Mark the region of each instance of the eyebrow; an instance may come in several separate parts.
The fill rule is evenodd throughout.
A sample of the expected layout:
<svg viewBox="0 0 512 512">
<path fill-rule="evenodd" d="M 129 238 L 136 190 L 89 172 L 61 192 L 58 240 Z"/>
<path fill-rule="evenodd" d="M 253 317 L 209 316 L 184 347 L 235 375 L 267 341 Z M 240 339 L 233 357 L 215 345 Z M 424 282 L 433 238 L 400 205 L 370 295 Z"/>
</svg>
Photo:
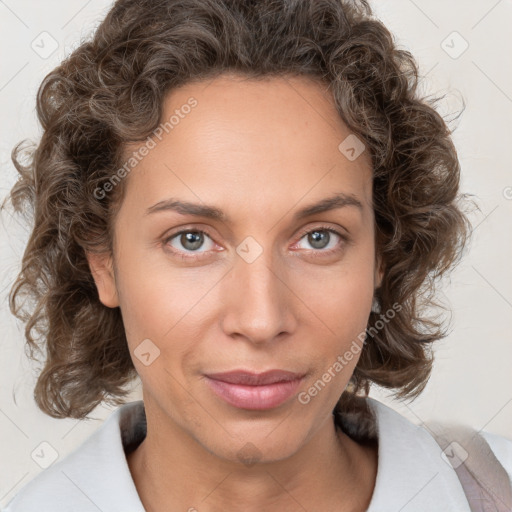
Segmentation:
<svg viewBox="0 0 512 512">
<path fill-rule="evenodd" d="M 220 221 L 229 224 L 231 221 L 228 215 L 220 209 L 214 206 L 195 203 L 170 198 L 158 202 L 146 210 L 146 215 L 164 211 L 174 211 L 183 215 L 189 215 L 207 218 Z M 349 206 L 356 207 L 359 211 L 363 211 L 363 204 L 357 197 L 351 194 L 342 193 L 338 193 L 330 197 L 325 198 L 313 204 L 311 204 L 297 211 L 294 215 L 293 220 L 296 221 L 320 213 Z"/>
</svg>

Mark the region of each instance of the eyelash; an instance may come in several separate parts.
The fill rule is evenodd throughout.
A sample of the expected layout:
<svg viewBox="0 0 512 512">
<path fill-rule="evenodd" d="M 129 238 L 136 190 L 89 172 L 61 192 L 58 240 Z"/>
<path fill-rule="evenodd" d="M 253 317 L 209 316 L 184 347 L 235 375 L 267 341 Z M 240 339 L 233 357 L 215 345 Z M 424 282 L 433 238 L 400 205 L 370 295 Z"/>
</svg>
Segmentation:
<svg viewBox="0 0 512 512">
<path fill-rule="evenodd" d="M 321 225 L 303 232 L 299 235 L 298 242 L 307 235 L 317 231 L 325 231 L 337 235 L 342 241 L 333 249 L 323 250 L 321 249 L 317 250 L 311 249 L 314 258 L 323 257 L 337 253 L 343 250 L 345 244 L 349 243 L 350 241 L 348 236 L 339 232 L 331 227 Z M 184 229 L 164 238 L 163 242 L 165 246 L 174 238 L 185 233 L 197 233 L 206 235 L 213 240 L 207 231 L 195 228 L 191 228 L 187 229 Z M 190 256 L 186 255 L 182 252 L 174 249 L 168 249 L 172 254 L 180 259 L 189 261 L 196 260 L 203 258 L 206 253 L 197 253 L 200 255 Z"/>
</svg>

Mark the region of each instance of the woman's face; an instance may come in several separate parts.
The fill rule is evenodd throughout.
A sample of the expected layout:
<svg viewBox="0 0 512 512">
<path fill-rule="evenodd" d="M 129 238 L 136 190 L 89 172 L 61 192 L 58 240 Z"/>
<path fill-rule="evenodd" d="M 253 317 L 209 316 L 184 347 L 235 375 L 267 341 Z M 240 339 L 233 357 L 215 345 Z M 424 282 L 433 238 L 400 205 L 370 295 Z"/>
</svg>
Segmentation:
<svg viewBox="0 0 512 512">
<path fill-rule="evenodd" d="M 262 460 L 280 460 L 299 450 L 328 420 L 357 363 L 375 288 L 380 283 L 375 257 L 370 156 L 357 145 L 336 111 L 332 100 L 318 83 L 299 78 L 274 78 L 256 82 L 226 75 L 209 82 L 189 84 L 171 92 L 164 104 L 164 121 L 172 118 L 166 129 L 161 129 L 145 155 L 128 176 L 126 194 L 115 221 L 114 270 L 109 272 L 111 260 L 102 261 L 89 257 L 102 302 L 109 307 L 120 306 L 132 358 L 142 382 L 147 415 L 157 418 L 161 429 L 169 427 L 190 437 L 211 453 L 230 460 L 254 456 Z M 206 375 L 237 370 L 256 373 L 282 369 L 304 377 L 296 382 L 248 388 L 215 381 Z M 337 196 L 330 209 L 320 208 L 299 215 L 305 209 Z M 172 208 L 172 201 L 197 205 Z"/>
</svg>

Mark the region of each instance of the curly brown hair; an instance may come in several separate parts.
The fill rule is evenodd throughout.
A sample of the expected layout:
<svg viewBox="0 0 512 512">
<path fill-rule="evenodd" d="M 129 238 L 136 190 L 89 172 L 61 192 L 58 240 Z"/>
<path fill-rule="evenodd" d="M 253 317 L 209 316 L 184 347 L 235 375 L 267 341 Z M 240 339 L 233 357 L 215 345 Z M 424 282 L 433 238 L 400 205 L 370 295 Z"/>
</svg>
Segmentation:
<svg viewBox="0 0 512 512">
<path fill-rule="evenodd" d="M 33 395 L 39 408 L 50 416 L 83 418 L 102 401 L 120 406 L 128 394 L 127 386 L 137 375 L 130 355 L 120 310 L 101 304 L 85 252 L 112 252 L 112 222 L 122 201 L 126 179 L 101 198 L 95 191 L 121 167 L 129 143 L 146 139 L 161 122 L 164 95 L 178 86 L 232 72 L 246 77 L 297 76 L 312 78 L 328 86 L 342 120 L 365 144 L 372 158 L 376 248 L 382 259 L 386 273 L 374 295 L 382 313 L 399 304 L 401 308 L 379 330 L 374 327 L 383 314 L 370 313 L 367 339 L 351 379 L 334 412 L 348 411 L 368 393 L 371 383 L 390 388 L 398 398 L 415 397 L 425 388 L 433 366 L 431 343 L 448 335 L 443 318 L 426 316 L 429 307 L 442 307 L 434 298 L 435 283 L 459 261 L 470 235 L 470 223 L 459 202 L 460 165 L 447 123 L 435 108 L 440 98 L 419 97 L 419 69 L 411 53 L 396 46 L 392 34 L 374 15 L 366 0 L 117 0 L 95 32 L 43 79 L 37 94 L 37 115 L 44 131 L 38 146 L 18 142 L 11 155 L 20 177 L 8 196 L 17 212 L 28 212 L 34 223 L 18 275 L 8 297 L 12 313 L 25 323 L 25 336 L 32 360 L 36 348 L 44 358 Z M 32 299 L 20 304 L 20 297 Z"/>
</svg>

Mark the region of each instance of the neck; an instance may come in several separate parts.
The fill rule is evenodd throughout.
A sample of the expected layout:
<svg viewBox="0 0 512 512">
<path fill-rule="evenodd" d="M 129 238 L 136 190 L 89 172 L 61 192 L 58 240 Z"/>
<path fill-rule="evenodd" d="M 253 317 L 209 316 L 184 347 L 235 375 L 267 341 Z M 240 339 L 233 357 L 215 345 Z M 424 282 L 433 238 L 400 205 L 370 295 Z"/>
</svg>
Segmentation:
<svg viewBox="0 0 512 512">
<path fill-rule="evenodd" d="M 250 453 L 246 463 L 221 458 L 209 451 L 168 417 L 163 418 L 147 410 L 147 434 L 145 440 L 126 457 L 134 482 L 145 509 L 149 512 L 168 510 L 171 504 L 173 510 L 196 510 L 201 512 L 228 511 L 234 508 L 250 512 L 264 510 L 271 512 L 321 509 L 342 511 L 367 511 L 375 483 L 377 467 L 377 445 L 361 445 L 336 428 L 333 415 L 329 415 L 320 427 L 302 447 L 288 458 L 264 462 L 251 460 Z"/>
</svg>

